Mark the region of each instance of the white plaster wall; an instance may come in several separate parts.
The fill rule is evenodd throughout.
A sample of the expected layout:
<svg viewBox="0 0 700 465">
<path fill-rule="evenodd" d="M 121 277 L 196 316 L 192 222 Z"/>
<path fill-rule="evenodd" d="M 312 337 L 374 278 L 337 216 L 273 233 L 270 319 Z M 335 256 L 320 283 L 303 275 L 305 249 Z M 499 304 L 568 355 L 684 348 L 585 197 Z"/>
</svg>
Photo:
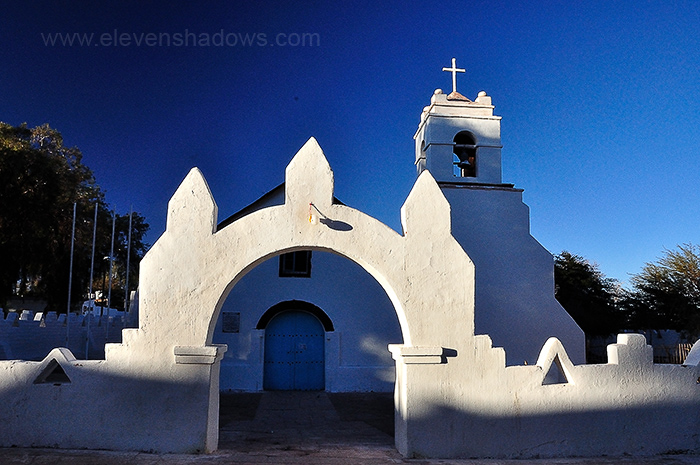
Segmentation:
<svg viewBox="0 0 700 465">
<path fill-rule="evenodd" d="M 495 346 L 505 348 L 508 365 L 534 364 L 541 348 L 550 336 L 561 339 L 574 363 L 585 363 L 585 334 L 554 297 L 554 264 L 552 255 L 530 234 L 529 209 L 522 201 L 522 190 L 505 187 L 498 188 L 475 186 L 442 186 L 442 190 L 451 205 L 452 233 L 475 264 L 476 271 L 475 296 L 475 334 L 489 334 Z"/>
<path fill-rule="evenodd" d="M 3 425 L 0 443 L 3 447 L 46 447 L 108 449 L 144 451 L 177 451 L 187 453 L 201 453 L 216 449 L 218 433 L 207 438 L 210 407 L 210 386 L 215 383 L 218 370 L 211 370 L 211 365 L 173 364 L 166 368 L 157 363 L 145 364 L 137 352 L 128 359 L 98 361 L 76 360 L 68 349 L 55 349 L 41 362 L 17 361 L 0 361 L 0 396 L 3 406 L 0 410 L 0 421 Z M 37 377 L 51 360 L 56 360 L 70 379 L 70 383 L 54 383 L 34 384 Z M 218 394 L 215 401 L 218 408 Z"/>
<path fill-rule="evenodd" d="M 476 350 L 450 359 L 445 365 L 405 364 L 397 357 L 405 376 L 404 415 L 408 417 L 406 436 L 396 444 L 402 454 L 412 456 L 524 458 L 561 456 L 652 455 L 678 451 L 696 451 L 700 448 L 698 406 L 700 402 L 700 390 L 697 381 L 700 371 L 697 366 L 653 365 L 651 346 L 646 346 L 643 335 L 624 335 L 608 348 L 609 363 L 598 365 L 573 365 L 560 342 L 553 338 L 546 343 L 536 365 L 505 367 L 503 350 L 490 348 L 489 337 L 475 337 Z M 544 377 L 556 357 L 560 358 L 567 383 L 543 385 Z M 461 370 L 465 375 L 458 378 L 453 375 Z M 422 381 L 431 378 L 432 386 Z"/>
<path fill-rule="evenodd" d="M 164 452 L 187 452 L 192 443 L 205 452 L 216 448 L 218 433 L 219 362 L 226 348 L 211 343 L 220 310 L 231 290 L 246 274 L 271 257 L 296 250 L 333 251 L 357 263 L 375 278 L 392 302 L 400 326 L 407 357 L 440 363 L 443 347 L 463 349 L 473 331 L 473 288 L 459 284 L 473 281 L 473 264 L 450 234 L 449 206 L 429 172 L 419 178 L 402 209 L 403 236 L 356 209 L 333 203 L 333 175 L 319 146 L 312 138 L 287 166 L 284 204 L 255 210 L 217 231 L 217 207 L 199 170 L 192 170 L 169 202 L 166 231 L 140 262 L 139 328 L 123 331 L 122 344 L 107 345 L 105 367 L 124 372 L 131 383 L 121 394 L 139 392 L 139 384 L 162 379 L 163 390 L 147 389 L 151 404 L 129 431 L 129 440 L 110 439 L 110 432 L 134 416 L 140 404 L 124 399 L 125 407 L 111 409 L 109 421 L 97 421 L 99 442 L 80 435 L 81 446 L 141 450 L 147 442 L 153 450 Z M 57 436 L 45 435 L 48 424 L 31 432 L 32 438 L 55 437 L 57 446 L 71 447 L 75 443 L 65 432 Z M 22 421 L 0 414 L 10 428 L 22 429 Z M 43 401 L 29 397 L 20 408 L 30 410 Z M 92 419 L 100 408 L 86 404 L 84 418 Z M 182 412 L 181 422 L 173 426 L 170 412 Z M 180 411 L 179 404 L 191 396 L 190 408 Z M 315 205 L 317 216 L 309 221 L 309 203 Z M 74 396 L 89 386 L 75 383 Z M 191 443 L 178 440 L 181 434 L 193 439 Z M 100 378 L 91 384 L 102 387 Z"/>
<path fill-rule="evenodd" d="M 222 312 L 241 312 L 241 333 L 223 333 L 221 315 L 214 332 L 213 342 L 227 344 L 228 349 L 221 363 L 220 387 L 221 391 L 253 391 L 262 390 L 264 345 L 264 330 L 254 329 L 263 314 L 271 307 L 281 302 L 298 300 L 314 304 L 325 312 L 333 322 L 334 331 L 326 333 L 326 390 L 333 392 L 366 391 L 385 392 L 393 391 L 395 375 L 393 361 L 387 348 L 388 344 L 403 343 L 396 313 L 386 293 L 376 281 L 358 265 L 343 257 L 330 253 L 317 251 L 312 253 L 312 270 L 310 278 L 279 278 L 279 258 L 274 257 L 260 264 L 243 277 L 231 291 L 222 308 Z"/>
</svg>

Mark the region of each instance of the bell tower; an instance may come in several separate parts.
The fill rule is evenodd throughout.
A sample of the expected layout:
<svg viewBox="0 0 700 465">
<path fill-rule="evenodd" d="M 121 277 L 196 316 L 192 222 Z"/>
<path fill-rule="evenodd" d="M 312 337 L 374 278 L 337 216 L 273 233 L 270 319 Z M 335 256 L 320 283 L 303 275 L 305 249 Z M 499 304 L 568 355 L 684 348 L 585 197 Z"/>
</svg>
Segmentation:
<svg viewBox="0 0 700 465">
<path fill-rule="evenodd" d="M 451 67 L 442 69 L 452 73 L 452 92 L 445 94 L 439 89 L 432 95 L 429 106 L 424 108 L 415 137 L 415 161 L 418 175 L 425 170 L 430 171 L 451 207 L 452 234 L 475 264 L 475 334 L 488 334 L 495 345 L 505 348 L 507 364 L 535 363 L 544 342 L 551 336 L 559 337 L 574 363 L 583 363 L 585 359 L 585 342 L 583 332 L 554 298 L 554 263 L 552 255 L 530 234 L 529 208 L 522 200 L 523 190 L 502 182 L 501 157 L 500 116 L 494 116 L 491 97 L 482 91 L 473 102 L 456 91 L 456 74 L 466 70 L 457 68 L 453 57 Z"/>
<path fill-rule="evenodd" d="M 429 106 L 423 109 L 419 126 L 415 135 L 416 167 L 419 175 L 423 170 L 428 169 L 439 184 L 483 184 L 496 185 L 501 184 L 501 165 L 500 116 L 494 116 L 491 98 L 483 91 L 479 92 L 476 100 L 472 101 L 456 91 L 456 73 L 465 71 L 457 68 L 453 57 L 451 68 L 442 68 L 453 73 L 453 91 L 445 95 L 441 89 L 435 90 Z"/>
</svg>

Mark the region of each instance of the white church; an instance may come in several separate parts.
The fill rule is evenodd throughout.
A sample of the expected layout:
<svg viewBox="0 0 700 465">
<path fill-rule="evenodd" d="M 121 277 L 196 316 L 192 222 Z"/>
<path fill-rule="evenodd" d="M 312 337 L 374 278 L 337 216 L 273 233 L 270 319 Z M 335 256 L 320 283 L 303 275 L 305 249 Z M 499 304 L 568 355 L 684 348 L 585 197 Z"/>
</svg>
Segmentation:
<svg viewBox="0 0 700 465">
<path fill-rule="evenodd" d="M 387 345 L 403 343 L 400 326 L 392 302 L 377 281 L 356 263 L 332 253 L 304 250 L 273 257 L 251 270 L 233 289 L 224 304 L 214 334 L 214 342 L 228 345 L 228 351 L 221 362 L 221 391 L 255 391 L 265 389 L 318 389 L 332 392 L 355 391 L 394 391 L 394 364 Z M 494 114 L 491 98 L 482 91 L 473 102 L 456 91 L 456 72 L 462 71 L 452 62 L 453 90 L 448 94 L 436 89 L 429 106 L 423 109 L 415 136 L 415 163 L 418 175 L 426 170 L 431 173 L 450 205 L 452 233 L 476 267 L 475 328 L 477 334 L 488 334 L 496 346 L 505 348 L 508 364 L 534 364 L 544 343 L 552 336 L 560 338 L 574 363 L 585 363 L 585 340 L 583 332 L 554 298 L 553 257 L 530 235 L 529 210 L 522 200 L 522 190 L 502 181 L 501 164 L 500 117 Z M 251 212 L 284 202 L 284 183 L 217 226 L 222 228 Z"/>
<path fill-rule="evenodd" d="M 522 200 L 522 190 L 501 181 L 500 123 L 489 96 L 481 91 L 473 101 L 456 92 L 456 63 L 452 60 L 453 92 L 435 91 L 421 116 L 415 136 L 417 178 L 401 210 L 401 233 L 334 197 L 334 174 L 317 140 L 310 138 L 285 167 L 285 183 L 223 222 L 202 172 L 193 167 L 167 204 L 167 228 L 141 261 L 137 328 L 123 329 L 121 343 L 106 344 L 104 360 L 78 360 L 68 348 L 53 348 L 42 361 L 0 360 L 1 447 L 55 447 L 207 454 L 219 446 L 219 391 L 301 390 L 352 391 L 394 391 L 395 446 L 403 456 L 445 458 L 498 457 L 507 458 L 662 454 L 677 451 L 700 452 L 700 343 L 695 344 L 682 365 L 655 364 L 644 334 L 621 334 L 607 348 L 607 363 L 584 364 L 584 334 L 554 299 L 553 258 L 529 233 L 529 212 Z"/>
</svg>

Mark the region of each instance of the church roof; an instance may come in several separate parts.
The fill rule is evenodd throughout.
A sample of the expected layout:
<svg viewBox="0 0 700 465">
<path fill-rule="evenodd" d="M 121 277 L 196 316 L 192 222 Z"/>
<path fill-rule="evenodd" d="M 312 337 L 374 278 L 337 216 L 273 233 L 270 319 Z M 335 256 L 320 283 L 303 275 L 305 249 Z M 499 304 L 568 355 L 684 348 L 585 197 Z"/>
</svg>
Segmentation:
<svg viewBox="0 0 700 465">
<path fill-rule="evenodd" d="M 222 229 L 239 219 L 249 214 L 267 207 L 284 204 L 285 195 L 285 182 L 281 183 L 281 184 L 264 194 L 259 198 L 247 206 L 220 222 L 217 226 L 217 231 Z M 334 196 L 333 199 L 333 204 L 346 205 Z"/>
</svg>

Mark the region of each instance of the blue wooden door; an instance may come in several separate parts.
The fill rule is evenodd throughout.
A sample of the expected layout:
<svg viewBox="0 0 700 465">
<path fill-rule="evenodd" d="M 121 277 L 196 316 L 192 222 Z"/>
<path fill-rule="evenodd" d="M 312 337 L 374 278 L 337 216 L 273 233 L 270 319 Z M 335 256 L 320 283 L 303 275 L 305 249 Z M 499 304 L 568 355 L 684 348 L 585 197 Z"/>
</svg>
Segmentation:
<svg viewBox="0 0 700 465">
<path fill-rule="evenodd" d="M 324 329 L 320 321 L 312 314 L 302 311 L 285 311 L 272 318 L 265 329 L 265 356 L 263 388 L 267 390 L 323 390 L 325 386 L 325 350 L 324 346 L 325 336 Z"/>
</svg>

